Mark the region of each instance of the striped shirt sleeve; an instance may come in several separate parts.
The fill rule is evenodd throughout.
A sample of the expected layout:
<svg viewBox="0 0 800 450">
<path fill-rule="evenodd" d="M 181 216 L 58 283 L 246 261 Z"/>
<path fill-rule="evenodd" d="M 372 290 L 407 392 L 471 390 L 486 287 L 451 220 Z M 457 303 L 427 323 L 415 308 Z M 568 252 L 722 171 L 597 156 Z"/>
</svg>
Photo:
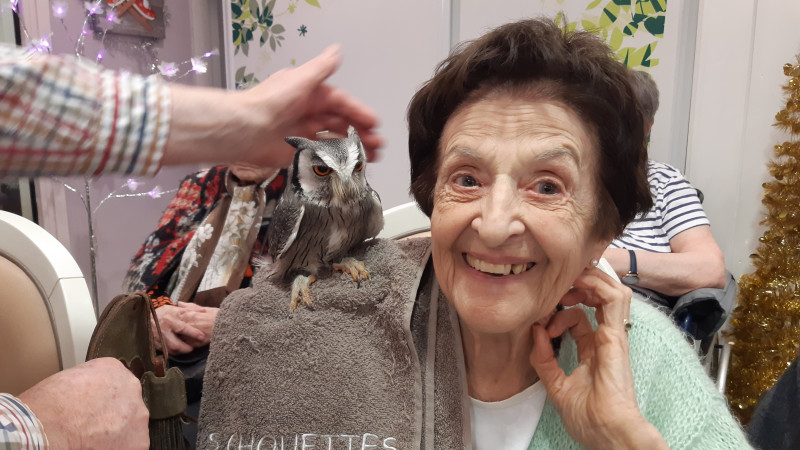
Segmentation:
<svg viewBox="0 0 800 450">
<path fill-rule="evenodd" d="M 662 207 L 662 226 L 669 240 L 682 232 L 691 228 L 702 225 L 709 225 L 708 219 L 699 200 L 696 189 L 686 180 L 681 176 L 677 176 L 664 183 L 658 202 Z"/>
<path fill-rule="evenodd" d="M 9 394 L 0 393 L 0 450 L 30 450 L 49 449 L 49 444 L 42 425 L 33 413 L 17 398 Z"/>
<path fill-rule="evenodd" d="M 694 227 L 710 224 L 698 197 L 697 191 L 683 176 L 678 170 L 667 164 L 653 161 L 649 161 L 648 168 L 648 179 L 654 204 L 653 208 L 645 214 L 638 216 L 630 223 L 626 227 L 621 236 L 612 242 L 611 247 L 666 253 L 671 252 L 670 240 L 682 232 Z"/>
<path fill-rule="evenodd" d="M 111 172 L 138 175 L 152 175 L 159 171 L 169 130 L 171 109 L 169 87 L 159 76 L 145 77 L 129 73 L 106 70 L 69 56 L 35 54 L 16 47 L 0 45 L 0 175 L 27 176 L 50 175 L 94 175 Z"/>
</svg>

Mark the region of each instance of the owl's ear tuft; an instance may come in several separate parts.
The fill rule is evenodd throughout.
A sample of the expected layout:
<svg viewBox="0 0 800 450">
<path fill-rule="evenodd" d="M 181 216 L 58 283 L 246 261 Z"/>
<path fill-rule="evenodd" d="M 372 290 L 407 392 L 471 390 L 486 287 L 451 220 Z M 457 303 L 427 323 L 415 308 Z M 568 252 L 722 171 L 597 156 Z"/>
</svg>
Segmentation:
<svg viewBox="0 0 800 450">
<path fill-rule="evenodd" d="M 355 128 L 351 125 L 349 125 L 348 128 L 348 138 L 351 139 L 355 138 L 356 140 L 360 140 L 359 136 Z"/>
<path fill-rule="evenodd" d="M 308 139 L 300 137 L 285 137 L 285 141 L 296 149 L 300 149 L 302 147 L 308 147 L 311 145 L 312 141 Z"/>
</svg>

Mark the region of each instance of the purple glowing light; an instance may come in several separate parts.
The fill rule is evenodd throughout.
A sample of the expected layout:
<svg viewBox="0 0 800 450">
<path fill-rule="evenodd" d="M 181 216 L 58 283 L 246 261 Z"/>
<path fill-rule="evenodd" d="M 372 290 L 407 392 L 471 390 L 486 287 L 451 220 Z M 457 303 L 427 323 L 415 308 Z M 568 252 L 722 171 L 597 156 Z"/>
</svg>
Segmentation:
<svg viewBox="0 0 800 450">
<path fill-rule="evenodd" d="M 51 4 L 52 11 L 54 17 L 61 19 L 65 17 L 68 10 L 68 4 L 63 0 L 52 1 Z"/>
<path fill-rule="evenodd" d="M 88 12 L 90 14 L 94 15 L 102 12 L 103 8 L 100 1 L 93 2 L 85 1 L 84 3 L 84 7 Z"/>
<path fill-rule="evenodd" d="M 191 58 L 192 69 L 191 70 L 197 73 L 206 73 L 207 71 L 207 66 L 206 62 L 199 58 Z"/>
<path fill-rule="evenodd" d="M 47 34 L 40 39 L 32 40 L 28 46 L 29 51 L 40 53 L 49 53 L 51 49 L 51 45 L 48 39 Z"/>
<path fill-rule="evenodd" d="M 172 77 L 178 74 L 178 67 L 175 63 L 169 62 L 162 62 L 158 64 L 158 71 L 163 75 L 167 77 Z"/>
<path fill-rule="evenodd" d="M 132 178 L 128 179 L 126 183 L 129 190 L 132 191 L 136 191 L 140 183 L 136 180 Z"/>
</svg>

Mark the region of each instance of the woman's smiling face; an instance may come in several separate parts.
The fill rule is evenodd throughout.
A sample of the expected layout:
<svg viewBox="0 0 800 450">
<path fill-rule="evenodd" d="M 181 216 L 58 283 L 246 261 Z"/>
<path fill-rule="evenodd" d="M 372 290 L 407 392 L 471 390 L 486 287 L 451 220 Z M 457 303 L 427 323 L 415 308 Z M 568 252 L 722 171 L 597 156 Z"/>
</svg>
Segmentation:
<svg viewBox="0 0 800 450">
<path fill-rule="evenodd" d="M 442 133 L 439 150 L 439 169 L 434 194 L 434 206 L 431 221 L 434 266 L 439 283 L 447 297 L 455 306 L 464 324 L 476 332 L 491 333 L 508 333 L 547 319 L 574 280 L 592 259 L 599 259 L 608 243 L 597 238 L 593 226 L 597 206 L 596 141 L 593 133 L 573 111 L 554 101 L 537 101 L 514 95 L 495 93 L 460 108 L 449 119 Z"/>
</svg>

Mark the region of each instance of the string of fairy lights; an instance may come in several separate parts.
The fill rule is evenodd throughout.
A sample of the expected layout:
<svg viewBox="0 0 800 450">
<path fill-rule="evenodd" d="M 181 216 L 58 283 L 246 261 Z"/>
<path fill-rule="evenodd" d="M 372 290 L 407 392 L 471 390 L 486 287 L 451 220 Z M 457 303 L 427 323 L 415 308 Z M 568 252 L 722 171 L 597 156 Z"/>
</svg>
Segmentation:
<svg viewBox="0 0 800 450">
<path fill-rule="evenodd" d="M 86 37 L 95 34 L 100 44 L 100 48 L 94 56 L 95 63 L 100 64 L 106 56 L 105 43 L 109 28 L 105 27 L 100 31 L 94 31 L 91 24 L 93 19 L 103 20 L 109 24 L 121 23 L 116 11 L 119 6 L 107 4 L 104 0 L 83 1 L 84 18 L 80 33 L 75 41 L 74 52 L 75 56 L 80 59 L 85 59 L 85 43 Z M 154 55 L 153 60 L 150 65 L 152 73 L 157 73 L 171 81 L 179 79 L 193 73 L 202 74 L 206 73 L 208 69 L 208 61 L 211 57 L 219 55 L 219 50 L 213 49 L 179 62 L 161 61 L 153 51 L 147 52 Z M 21 31 L 25 39 L 27 49 L 32 52 L 43 53 L 52 53 L 51 32 L 41 37 L 34 37 L 29 34 L 25 26 L 24 21 L 20 21 Z M 69 3 L 64 0 L 53 0 L 51 4 L 51 14 L 68 30 L 65 20 L 70 7 Z M 19 0 L 6 0 L 10 9 L 20 17 Z M 143 50 L 152 50 L 152 42 L 147 41 L 138 46 Z"/>
</svg>

